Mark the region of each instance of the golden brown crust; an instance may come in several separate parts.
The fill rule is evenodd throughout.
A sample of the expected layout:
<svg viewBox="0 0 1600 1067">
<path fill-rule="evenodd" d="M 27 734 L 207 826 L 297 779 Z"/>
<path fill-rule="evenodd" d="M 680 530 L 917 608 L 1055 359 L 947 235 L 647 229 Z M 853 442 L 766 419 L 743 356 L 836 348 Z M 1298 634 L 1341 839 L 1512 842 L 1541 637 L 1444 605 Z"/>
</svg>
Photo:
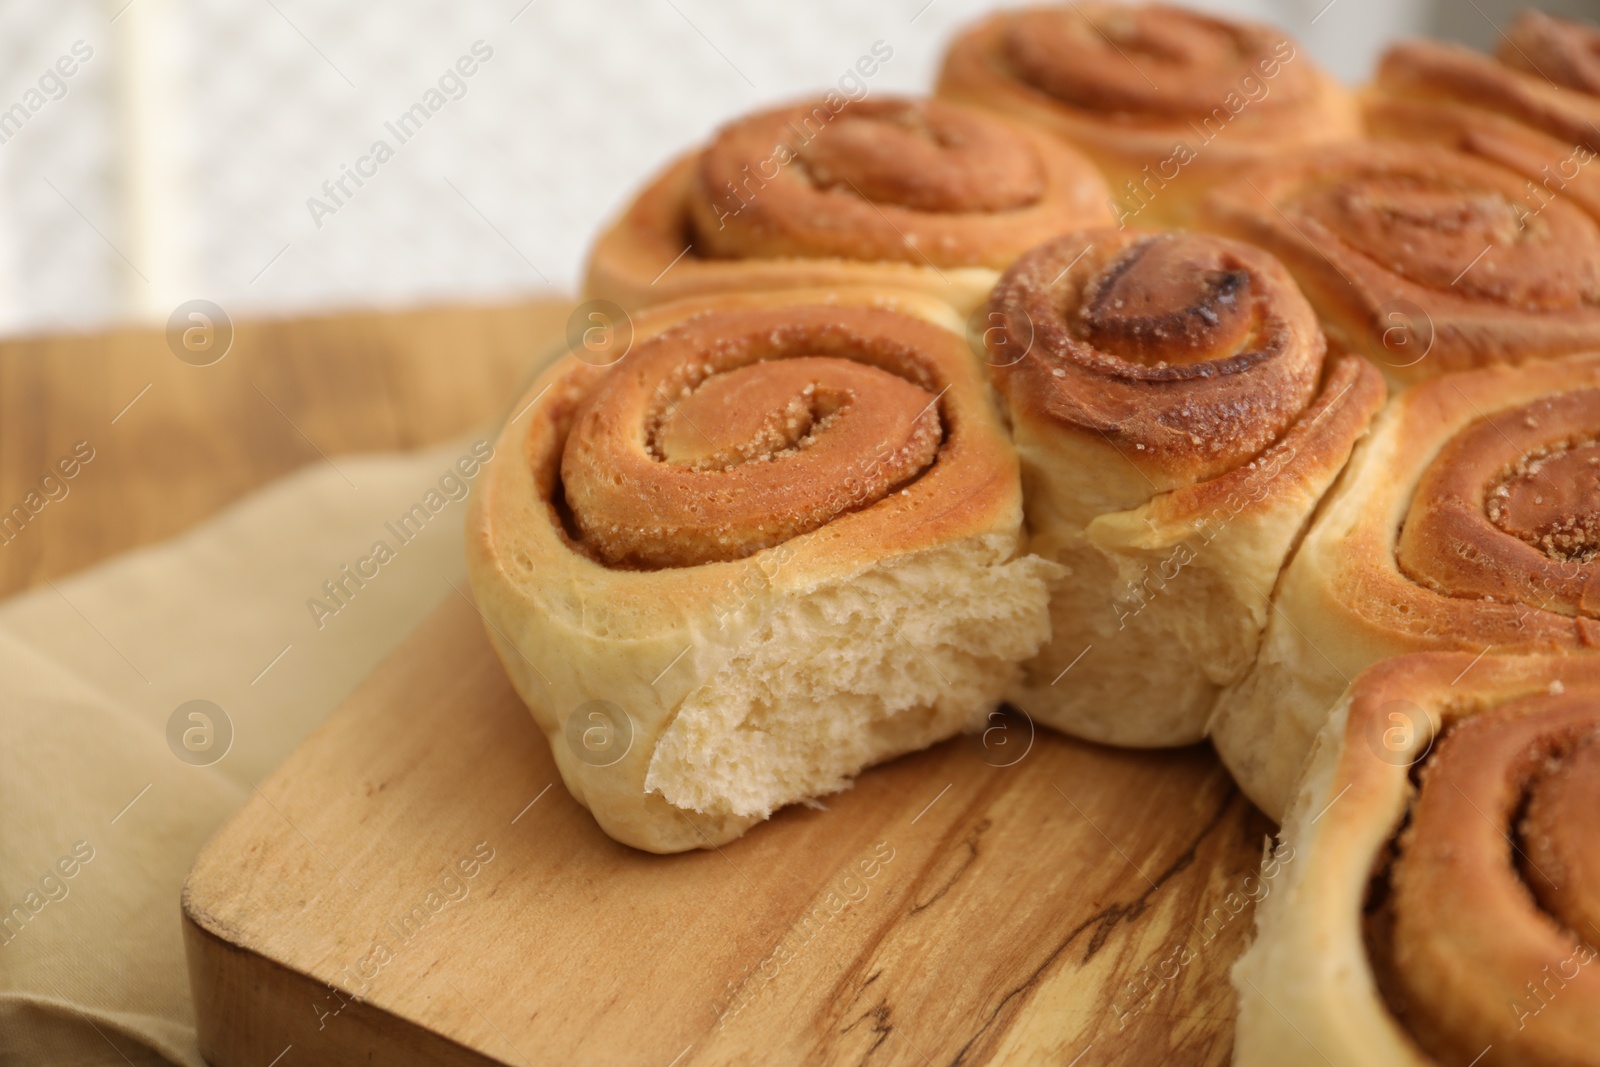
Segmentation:
<svg viewBox="0 0 1600 1067">
<path fill-rule="evenodd" d="M 1595 473 L 1587 461 L 1596 455 L 1583 444 L 1600 424 L 1593 396 L 1600 387 L 1600 355 L 1443 375 L 1398 394 L 1379 415 L 1304 536 L 1274 589 L 1272 618 L 1247 676 L 1220 698 L 1208 728 L 1216 749 L 1247 795 L 1271 817 L 1281 817 L 1307 752 L 1340 693 L 1357 673 L 1390 656 L 1427 651 L 1461 651 L 1490 658 L 1517 653 L 1588 653 L 1600 645 L 1600 622 L 1591 615 L 1593 563 L 1585 560 Z"/>
<path fill-rule="evenodd" d="M 689 207 L 698 252 L 706 257 L 743 259 L 794 257 L 903 262 L 918 266 L 1003 268 L 1042 237 L 1076 227 L 1104 212 L 1104 189 L 1089 164 L 1074 152 L 1035 137 L 994 116 L 941 101 L 886 98 L 851 103 L 835 116 L 820 104 L 791 106 L 758 113 L 727 125 L 701 154 Z M 759 165 L 770 161 L 777 174 L 769 180 Z"/>
<path fill-rule="evenodd" d="M 1471 503 L 1453 498 L 1464 489 L 1486 509 L 1490 492 L 1523 459 L 1568 438 L 1578 424 L 1600 432 L 1593 392 L 1600 384 L 1600 355 L 1516 368 L 1493 368 L 1435 379 L 1400 395 L 1384 416 L 1381 459 L 1375 454 L 1359 474 L 1379 492 L 1360 500 L 1351 493 L 1351 513 L 1340 512 L 1336 547 L 1330 543 L 1328 579 L 1350 625 L 1362 632 L 1381 631 L 1393 652 L 1434 649 L 1551 651 L 1588 648 L 1600 640 L 1600 627 L 1585 617 L 1560 610 L 1573 591 L 1572 575 L 1589 573 L 1587 564 L 1556 563 L 1488 521 L 1471 520 L 1475 544 L 1465 539 L 1462 527 L 1423 518 L 1442 509 L 1459 520 L 1470 513 Z M 1507 599 L 1476 593 L 1457 576 L 1469 565 L 1462 555 L 1486 555 L 1487 567 L 1528 569 L 1503 574 Z M 1472 445 L 1492 441 L 1503 447 L 1489 467 L 1470 465 Z M 1424 524 L 1404 543 L 1412 517 Z M 1407 574 L 1407 565 L 1427 578 L 1422 583 Z M 1565 422 L 1553 414 L 1572 407 Z"/>
<path fill-rule="evenodd" d="M 939 95 L 1023 118 L 1082 147 L 1109 176 L 1121 220 L 1153 225 L 1183 222 L 1205 188 L 1243 165 L 1261 162 L 1286 149 L 1358 137 L 1359 125 L 1351 96 L 1298 51 L 1296 44 L 1273 27 L 1155 4 L 1132 6 L 1098 1 L 1000 12 L 975 24 L 952 43 L 940 76 Z"/>
<path fill-rule="evenodd" d="M 993 283 L 993 272 L 1045 237 L 1109 219 L 1105 182 L 1084 156 L 1053 138 L 988 114 L 933 100 L 882 98 L 830 107 L 817 101 L 757 113 L 727 125 L 710 145 L 677 161 L 650 184 L 595 244 L 586 285 L 589 294 L 635 309 L 698 293 L 843 284 L 907 286 L 939 296 L 965 313 Z"/>
<path fill-rule="evenodd" d="M 1312 311 L 1280 263 L 1253 246 L 1214 237 L 1105 229 L 1074 233 L 1029 252 L 1003 276 L 990 299 L 990 359 L 999 388 L 1018 417 L 1049 422 L 1069 431 L 1105 439 L 1139 468 L 1172 485 L 1207 479 L 1237 468 L 1278 440 L 1310 401 L 1320 379 L 1325 345 Z"/>
<path fill-rule="evenodd" d="M 1439 1067 L 1449 1064 L 1581 1064 L 1593 1058 L 1600 980 L 1593 976 L 1597 938 L 1534 902 L 1534 879 L 1523 873 L 1514 803 L 1505 804 L 1518 770 L 1534 766 L 1533 797 L 1555 785 L 1587 785 L 1587 749 L 1594 747 L 1600 659 L 1587 656 L 1480 656 L 1470 653 L 1431 653 L 1393 657 L 1358 674 L 1338 704 L 1298 785 L 1280 840 L 1261 871 L 1276 883 L 1256 911 L 1256 940 L 1233 971 L 1240 1002 L 1234 1048 L 1239 1067 L 1322 1061 L 1333 1067 Z M 1557 762 L 1532 759 L 1573 726 L 1555 723 L 1565 701 L 1587 720 L 1586 741 Z M 1395 949 L 1412 965 L 1453 952 L 1455 963 L 1400 1004 L 1401 982 L 1419 983 L 1395 971 Z M 1467 1054 L 1450 1047 L 1438 1057 L 1421 1048 L 1441 1013 L 1451 1015 L 1449 1035 Z M 1479 718 L 1498 736 L 1472 754 L 1450 737 Z M 1521 745 L 1498 729 L 1520 723 L 1537 736 Z M 1395 901 L 1403 892 L 1410 913 L 1399 943 Z M 1422 811 L 1414 778 L 1421 767 L 1428 811 Z"/>
<path fill-rule="evenodd" d="M 1009 14 L 1000 42 L 1001 54 L 1021 80 L 1064 104 L 1089 112 L 1122 116 L 1129 125 L 1187 118 L 1204 112 L 1203 101 L 1218 100 L 1234 89 L 1241 74 L 1259 73 L 1278 57 L 1273 48 L 1284 38 L 1280 31 L 1267 25 L 1219 18 L 1187 9 L 1162 5 L 1134 6 L 1090 2 L 1063 8 L 1029 8 Z M 1283 72 L 1273 107 L 1298 106 L 1315 96 L 1318 86 L 1310 71 L 1303 67 Z"/>
<path fill-rule="evenodd" d="M 575 354 L 565 356 L 541 375 L 517 404 L 472 502 L 467 554 L 474 592 L 502 663 L 548 739 L 567 786 L 611 836 L 638 847 L 667 852 L 725 843 L 762 818 L 762 814 L 686 813 L 645 785 L 654 755 L 681 704 L 756 634 L 764 611 L 744 607 L 797 603 L 819 587 L 840 587 L 879 563 L 968 546 L 1000 568 L 1015 554 L 1020 542 L 1021 497 L 1016 460 L 978 364 L 962 340 L 960 320 L 941 301 L 912 292 L 872 288 L 725 294 L 666 305 L 637 316 L 629 353 L 610 366 L 591 365 Z M 895 380 L 906 389 L 930 394 L 942 433 L 937 461 L 912 482 L 777 544 L 737 557 L 686 565 L 693 557 L 654 560 L 652 569 L 607 565 L 576 527 L 563 489 L 562 460 L 576 420 L 599 407 L 605 383 L 687 347 L 714 358 L 719 323 L 737 325 L 736 336 L 774 318 L 836 333 L 841 350 L 860 334 L 869 362 L 878 343 L 925 381 Z M 596 765 L 583 758 L 564 733 L 578 708 L 600 695 L 624 710 L 631 724 L 631 744 L 615 764 Z M 669 446 L 682 461 L 703 448 L 691 433 Z M 749 419 L 741 424 L 758 439 L 765 427 Z M 858 456 L 865 471 L 878 454 L 871 449 Z M 758 392 L 792 383 L 757 382 Z"/>
<path fill-rule="evenodd" d="M 1241 997 L 1235 1061 L 1243 1067 L 1313 1059 L 1337 1067 L 1425 1067 L 1453 1063 L 1576 1064 L 1592 1060 L 1600 985 L 1586 915 L 1549 902 L 1551 882 L 1584 901 L 1594 900 L 1593 868 L 1564 869 L 1533 854 L 1540 846 L 1517 811 L 1548 808 L 1593 791 L 1600 690 L 1600 658 L 1431 653 L 1397 657 L 1365 670 L 1350 685 L 1300 782 L 1276 856 L 1284 874 L 1257 912 L 1258 938 L 1233 972 Z M 1582 814 L 1564 831 L 1592 825 L 1593 814 Z"/>
<path fill-rule="evenodd" d="M 1404 522 L 1396 551 L 1405 576 L 1446 596 L 1520 602 L 1565 615 L 1600 616 L 1600 451 L 1594 440 L 1600 428 L 1600 390 L 1590 388 L 1551 395 L 1486 416 L 1448 441 L 1423 474 Z"/>
<path fill-rule="evenodd" d="M 1553 200 L 1534 213 L 1524 203 L 1526 180 L 1509 171 L 1439 147 L 1374 143 L 1316 150 L 1243 175 L 1210 193 L 1196 221 L 1201 228 L 1257 242 L 1282 259 L 1316 308 L 1333 340 L 1378 362 L 1392 378 L 1414 380 L 1444 372 L 1566 354 L 1600 346 L 1600 224 L 1571 201 Z"/>
<path fill-rule="evenodd" d="M 1392 966 L 1406 1025 L 1423 1046 L 1443 1062 L 1468 1061 L 1494 1045 L 1489 1061 L 1530 1065 L 1571 1062 L 1583 1044 L 1571 1041 L 1587 1030 L 1589 1051 L 1600 1036 L 1600 979 L 1571 981 L 1532 1032 L 1507 1008 L 1525 997 L 1524 982 L 1542 976 L 1545 965 L 1574 958 L 1593 935 L 1566 926 L 1571 916 L 1550 913 L 1537 906 L 1535 886 L 1558 875 L 1538 871 L 1527 881 L 1506 841 L 1515 841 L 1519 812 L 1563 786 L 1586 762 L 1571 756 L 1596 742 L 1600 721 L 1592 694 L 1568 693 L 1514 701 L 1453 725 L 1425 761 L 1409 827 L 1398 839 L 1391 871 L 1393 922 Z M 1600 888 L 1567 885 L 1563 888 L 1579 896 Z M 1565 1044 L 1566 1056 L 1553 1055 Z"/>
<path fill-rule="evenodd" d="M 1600 133 L 1593 127 L 1600 118 L 1600 100 L 1584 91 L 1563 87 L 1546 74 L 1513 68 L 1502 60 L 1507 53 L 1525 66 L 1528 55 L 1514 46 L 1503 51 L 1501 61 L 1462 46 L 1434 41 L 1404 41 L 1390 48 L 1380 60 L 1374 87 L 1385 95 L 1412 99 L 1454 101 L 1509 118 L 1555 137 L 1567 145 L 1587 144 L 1591 150 L 1600 151 Z"/>
<path fill-rule="evenodd" d="M 1305 1041 L 1331 1065 L 1570 1064 L 1590 1062 L 1600 1026 L 1600 972 L 1593 967 L 1600 932 L 1587 929 L 1597 891 L 1591 867 L 1563 868 L 1528 819 L 1574 814 L 1573 824 L 1559 824 L 1564 848 L 1595 816 L 1572 810 L 1573 800 L 1595 795 L 1600 744 L 1600 658 L 1435 653 L 1396 657 L 1364 671 L 1353 681 L 1304 776 L 1283 832 L 1295 855 L 1291 878 L 1258 913 L 1259 938 L 1235 972 L 1242 999 L 1237 1049 L 1242 1066 L 1281 1061 Z"/>
<path fill-rule="evenodd" d="M 937 501 L 966 500 L 993 472 L 968 458 L 967 401 L 943 401 L 971 357 L 961 336 L 926 322 L 869 308 L 807 307 L 726 312 L 694 319 L 640 344 L 594 387 L 575 415 L 561 463 L 563 494 L 578 532 L 573 545 L 611 564 L 647 567 L 680 566 L 742 558 L 856 512 L 882 506 L 911 524 Z"/>
<path fill-rule="evenodd" d="M 1034 250 L 1008 271 L 988 305 L 984 340 L 991 375 L 1009 407 L 1023 474 L 1032 551 L 1066 565 L 1072 575 L 1053 590 L 1051 640 L 1025 668 L 1015 699 L 1029 714 L 1063 731 L 1101 742 L 1140 746 L 1186 744 L 1202 738 L 1217 692 L 1241 679 L 1255 655 L 1275 582 L 1305 523 L 1383 400 L 1386 386 L 1375 368 L 1356 356 L 1325 364 L 1323 338 L 1310 308 L 1280 264 L 1254 246 L 1207 235 L 1104 230 L 1074 234 Z"/>
<path fill-rule="evenodd" d="M 1312 484 L 1324 487 L 1348 459 L 1351 449 L 1388 396 L 1382 375 L 1364 358 L 1345 356 L 1333 361 L 1318 394 L 1277 442 L 1251 461 L 1214 478 L 1176 489 L 1153 500 L 1148 517 L 1159 523 L 1195 522 L 1195 516 L 1212 516 L 1220 506 L 1232 517 L 1251 510 L 1270 509 L 1275 497 Z"/>
<path fill-rule="evenodd" d="M 1218 692 L 1243 678 L 1255 656 L 1277 578 L 1307 521 L 1383 402 L 1386 390 L 1382 377 L 1366 360 L 1347 356 L 1333 363 L 1320 391 L 1277 442 L 1231 471 L 1159 492 L 1114 449 L 1083 436 L 1075 440 L 1051 423 L 1023 418 L 1015 422 L 1034 551 L 1067 565 L 1072 575 L 1057 587 L 1052 604 L 1054 631 L 1038 657 L 1026 665 L 1016 699 L 1033 716 L 1063 731 L 1105 743 L 1141 746 L 1186 744 L 1203 738 Z M 1149 662 L 1150 649 L 1161 649 L 1158 665 Z M 1070 671 L 1073 685 L 1057 685 Z"/>
<path fill-rule="evenodd" d="M 742 559 L 796 536 L 824 537 L 831 555 L 883 555 L 981 528 L 1008 492 L 1006 475 L 1016 467 L 1000 435 L 982 378 L 959 333 L 890 308 L 911 295 L 847 290 L 834 293 L 754 294 L 669 305 L 638 318 L 633 349 L 618 363 L 599 368 L 568 356 L 543 376 L 527 418 L 525 454 L 552 533 L 577 554 L 632 567 L 687 568 Z M 808 454 L 825 448 L 827 469 L 811 470 L 812 484 L 792 484 L 800 475 L 758 448 L 752 463 L 781 472 L 764 479 L 758 506 L 751 508 L 744 484 L 723 495 L 695 488 L 696 476 L 746 473 L 697 470 L 696 460 L 650 454 L 648 426 L 714 383 L 723 382 L 748 366 L 764 376 L 762 361 L 805 359 L 820 350 L 851 366 L 843 372 L 877 368 L 866 387 L 902 391 L 922 406 L 900 415 L 910 441 L 926 425 L 940 429 L 934 457 L 884 488 L 872 472 L 884 465 L 884 439 L 850 425 L 813 428 L 820 444 L 785 457 L 809 467 Z M 647 536 L 646 522 L 635 522 L 631 537 L 610 529 L 611 545 L 591 544 L 583 529 L 625 524 L 625 516 L 605 511 L 640 491 L 663 494 L 662 505 L 700 519 L 693 546 L 678 543 L 685 531 Z M 780 500 L 785 492 L 813 496 L 817 514 L 786 528 L 786 538 L 757 537 L 745 524 L 760 524 L 771 509 L 791 510 Z M 776 376 L 761 398 L 786 402 L 802 396 L 808 383 L 790 375 Z M 658 392 L 666 372 L 692 369 L 698 383 L 677 382 L 671 405 Z M 594 496 L 575 500 L 567 487 L 581 467 L 581 491 Z M 869 413 L 882 396 L 863 396 L 858 407 Z M 600 494 L 599 509 L 586 519 L 578 518 Z M 627 465 L 612 470 L 605 462 L 627 458 Z M 573 514 L 578 528 L 569 531 L 564 515 Z M 624 483 L 598 484 L 621 473 Z M 852 483 L 867 494 L 852 500 Z M 690 490 L 705 494 L 698 500 L 683 498 Z M 826 441 L 839 428 L 838 445 Z"/>
<path fill-rule="evenodd" d="M 1595 152 L 1584 144 L 1575 145 L 1512 118 L 1457 101 L 1390 94 L 1380 83 L 1362 94 L 1363 115 L 1370 137 L 1383 140 L 1434 144 L 1488 161 L 1520 174 L 1525 180 L 1518 210 L 1536 215 L 1555 199 L 1569 200 L 1592 216 L 1600 217 L 1600 167 L 1595 166 Z"/>
<path fill-rule="evenodd" d="M 1591 48 L 1600 35 L 1593 27 L 1526 10 L 1505 30 L 1497 59 L 1457 46 L 1429 41 L 1401 42 L 1383 56 L 1374 83 L 1363 93 L 1364 119 L 1370 135 L 1381 139 L 1439 144 L 1513 170 L 1526 180 L 1516 208 L 1525 217 L 1537 216 L 1555 201 L 1569 201 L 1593 216 L 1600 217 L 1600 167 L 1593 166 L 1600 144 L 1600 96 L 1596 95 L 1598 65 Z"/>
<path fill-rule="evenodd" d="M 1561 86 L 1594 96 L 1600 96 L 1600 28 L 1580 21 L 1553 16 L 1537 9 L 1524 9 L 1504 31 L 1496 55 L 1502 63 L 1549 80 Z"/>
</svg>

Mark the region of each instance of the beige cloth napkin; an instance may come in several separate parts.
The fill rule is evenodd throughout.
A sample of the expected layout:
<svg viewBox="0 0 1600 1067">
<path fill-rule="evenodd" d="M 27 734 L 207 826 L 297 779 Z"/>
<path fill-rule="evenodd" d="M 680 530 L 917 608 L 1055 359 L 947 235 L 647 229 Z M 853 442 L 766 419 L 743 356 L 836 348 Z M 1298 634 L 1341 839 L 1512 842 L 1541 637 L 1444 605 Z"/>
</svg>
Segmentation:
<svg viewBox="0 0 1600 1067">
<path fill-rule="evenodd" d="M 180 885 L 198 850 L 256 786 L 440 600 L 464 590 L 462 486 L 448 477 L 482 434 L 417 454 L 347 458 L 311 466 L 265 489 L 171 542 L 140 550 L 0 603 L 0 1066 L 176 1063 L 200 1066 L 178 914 Z M 377 541 L 388 543 L 394 557 L 351 593 L 333 615 L 308 608 L 311 597 L 337 607 L 322 585 L 371 554 Z M 197 699 L 213 702 L 226 716 L 210 723 L 183 715 L 170 745 L 168 724 L 178 706 Z M 205 767 L 180 759 L 186 729 L 190 748 L 212 743 L 191 761 L 217 753 L 228 722 L 234 735 L 225 756 Z M 403 531 L 393 524 L 406 513 L 414 517 Z"/>
</svg>

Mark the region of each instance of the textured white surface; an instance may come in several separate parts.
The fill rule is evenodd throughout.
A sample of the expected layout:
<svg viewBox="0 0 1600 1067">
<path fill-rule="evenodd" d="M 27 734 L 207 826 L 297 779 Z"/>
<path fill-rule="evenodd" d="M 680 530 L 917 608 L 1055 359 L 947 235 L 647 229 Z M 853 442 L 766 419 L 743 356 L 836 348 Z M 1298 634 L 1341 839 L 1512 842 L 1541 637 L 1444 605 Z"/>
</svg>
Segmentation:
<svg viewBox="0 0 1600 1067">
<path fill-rule="evenodd" d="M 77 39 L 95 49 L 62 98 L 44 106 L 0 152 L 0 330 L 19 332 L 137 319 L 160 322 L 184 299 L 209 297 L 236 315 L 495 297 L 575 287 L 591 236 L 655 167 L 729 118 L 756 106 L 826 88 L 878 39 L 895 49 L 870 91 L 922 91 L 930 87 L 945 41 L 993 0 L 821 0 L 737 4 L 714 0 L 397 0 L 379 5 L 336 0 L 0 0 L 0 108 L 8 107 Z M 1426 26 L 1422 0 L 1216 0 L 1196 5 L 1279 22 L 1347 80 L 1364 76 L 1382 42 Z M 480 40 L 492 57 L 403 145 L 386 128 Z M 317 226 L 307 202 L 362 158 L 381 137 L 396 153 Z"/>
<path fill-rule="evenodd" d="M 30 89 L 39 91 L 39 79 L 81 39 L 93 54 L 65 84 L 65 95 L 48 100 L 0 145 L 0 311 L 0 326 L 13 328 L 47 322 L 64 323 L 102 319 L 125 308 L 131 285 L 141 282 L 114 250 L 127 239 L 122 226 L 128 216 L 115 175 L 119 130 L 110 46 L 111 28 L 98 0 L 53 0 L 49 4 L 0 1 L 0 110 L 22 103 Z"/>
</svg>

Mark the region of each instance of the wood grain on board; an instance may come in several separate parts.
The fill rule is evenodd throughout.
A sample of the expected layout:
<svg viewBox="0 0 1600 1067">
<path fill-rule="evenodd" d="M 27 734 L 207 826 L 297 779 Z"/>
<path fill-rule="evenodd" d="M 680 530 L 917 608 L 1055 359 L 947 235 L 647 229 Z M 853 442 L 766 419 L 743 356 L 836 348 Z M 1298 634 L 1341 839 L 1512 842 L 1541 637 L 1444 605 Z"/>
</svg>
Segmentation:
<svg viewBox="0 0 1600 1067">
<path fill-rule="evenodd" d="M 495 420 L 524 385 L 532 368 L 560 338 L 571 303 L 553 299 L 498 306 L 355 314 L 237 324 L 227 355 L 211 366 L 193 366 L 176 358 L 162 329 L 132 328 L 106 333 L 15 339 L 0 342 L 0 518 L 29 500 L 46 502 L 25 521 L 0 528 L 0 596 L 75 571 L 109 555 L 177 534 L 259 486 L 308 463 L 348 452 L 420 448 Z M 85 441 L 94 456 L 50 500 L 39 484 Z"/>
<path fill-rule="evenodd" d="M 1226 972 L 1246 941 L 1266 820 L 1241 798 L 1209 750 L 1122 752 L 1063 739 L 1013 718 L 987 740 L 964 738 L 870 771 L 821 810 L 791 808 L 723 849 L 662 858 L 609 841 L 561 785 L 544 740 L 501 673 L 472 605 L 451 597 L 276 774 L 202 853 L 184 891 L 185 928 L 204 1051 L 217 1067 L 264 1065 L 291 1045 L 295 1064 L 742 1064 L 1227 1063 L 1234 1009 Z"/>
</svg>

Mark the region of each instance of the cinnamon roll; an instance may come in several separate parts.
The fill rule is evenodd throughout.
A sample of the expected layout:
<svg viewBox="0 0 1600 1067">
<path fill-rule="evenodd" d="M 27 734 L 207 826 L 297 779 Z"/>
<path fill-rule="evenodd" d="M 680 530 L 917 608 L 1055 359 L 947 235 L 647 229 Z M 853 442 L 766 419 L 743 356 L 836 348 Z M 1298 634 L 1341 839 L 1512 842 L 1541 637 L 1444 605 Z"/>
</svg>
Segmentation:
<svg viewBox="0 0 1600 1067">
<path fill-rule="evenodd" d="M 1445 372 L 1566 354 L 1600 347 L 1600 224 L 1573 200 L 1554 200 L 1533 215 L 1523 205 L 1526 180 L 1505 168 L 1437 146 L 1375 142 L 1313 151 L 1246 174 L 1212 191 L 1196 218 L 1197 227 L 1261 244 L 1287 264 L 1319 314 L 1333 343 L 1369 357 L 1392 378 L 1406 383 Z"/>
<path fill-rule="evenodd" d="M 1255 247 L 1207 235 L 1100 229 L 1069 235 L 1027 254 L 1005 274 L 988 304 L 987 355 L 992 376 L 1008 406 L 1022 464 L 1031 550 L 1069 569 L 1052 591 L 1050 640 L 1024 668 L 1014 700 L 1033 717 L 1079 737 L 1127 746 L 1178 745 L 1200 739 L 1218 689 L 1238 679 L 1252 661 L 1278 571 L 1303 524 L 1385 395 L 1381 376 L 1366 362 L 1350 357 L 1325 366 L 1325 344 L 1311 309 L 1279 262 Z"/>
<path fill-rule="evenodd" d="M 1500 367 L 1441 377 L 1403 392 L 1378 416 L 1281 577 L 1257 660 L 1244 680 L 1221 697 L 1211 729 L 1214 745 L 1244 790 L 1269 816 L 1280 818 L 1306 753 L 1339 693 L 1360 670 L 1391 655 L 1434 650 L 1461 651 L 1488 657 L 1521 652 L 1566 653 L 1591 649 L 1600 636 L 1600 355 L 1512 368 Z"/>
<path fill-rule="evenodd" d="M 587 293 L 633 309 L 699 293 L 855 284 L 911 288 L 940 297 L 964 315 L 981 302 L 1000 270 L 1022 252 L 1048 237 L 1109 219 L 1105 181 L 1081 154 L 1050 137 L 992 115 L 936 100 L 889 97 L 851 102 L 834 96 L 749 115 L 724 127 L 709 145 L 676 161 L 651 183 L 599 239 L 590 260 Z"/>
<path fill-rule="evenodd" d="M 1047 634 L 1048 563 L 1023 554 L 1018 466 L 991 396 L 952 311 L 932 297 L 883 290 L 800 290 L 784 294 L 733 294 L 663 306 L 639 318 L 624 354 L 603 366 L 580 350 L 561 359 L 536 382 L 500 438 L 500 456 L 476 494 L 469 524 L 469 574 L 492 641 L 515 687 L 546 734 L 566 785 L 609 836 L 641 849 L 668 852 L 722 844 L 786 804 L 842 789 L 865 766 L 942 740 L 981 720 Z"/>
<path fill-rule="evenodd" d="M 1233 970 L 1239 1001 L 1234 1063 L 1241 1067 L 1298 1062 L 1357 1067 L 1594 1065 L 1600 1057 L 1600 870 L 1594 845 L 1600 834 L 1600 657 L 1488 656 L 1436 653 L 1397 657 L 1360 674 L 1339 702 L 1299 783 L 1276 851 L 1274 889 L 1257 906 L 1257 939 Z"/>
<path fill-rule="evenodd" d="M 1457 45 L 1425 40 L 1401 42 L 1383 55 L 1373 85 L 1364 93 L 1363 108 L 1368 131 L 1374 136 L 1411 142 L 1435 142 L 1491 161 L 1517 172 L 1523 179 L 1515 208 L 1525 218 L 1537 217 L 1552 201 L 1569 200 L 1592 215 L 1600 215 L 1600 166 L 1593 165 L 1600 150 L 1600 28 L 1531 10 L 1522 12 L 1506 30 L 1495 58 Z"/>
<path fill-rule="evenodd" d="M 950 47 L 938 83 L 939 96 L 1021 118 L 1082 148 L 1109 177 L 1118 225 L 1164 226 L 1185 224 L 1203 191 L 1242 166 L 1271 160 L 1286 150 L 1356 137 L 1361 131 L 1353 97 L 1300 52 L 1298 45 L 1276 28 L 1158 4 L 1133 6 L 1102 0 L 994 13 L 967 30 Z"/>
</svg>

